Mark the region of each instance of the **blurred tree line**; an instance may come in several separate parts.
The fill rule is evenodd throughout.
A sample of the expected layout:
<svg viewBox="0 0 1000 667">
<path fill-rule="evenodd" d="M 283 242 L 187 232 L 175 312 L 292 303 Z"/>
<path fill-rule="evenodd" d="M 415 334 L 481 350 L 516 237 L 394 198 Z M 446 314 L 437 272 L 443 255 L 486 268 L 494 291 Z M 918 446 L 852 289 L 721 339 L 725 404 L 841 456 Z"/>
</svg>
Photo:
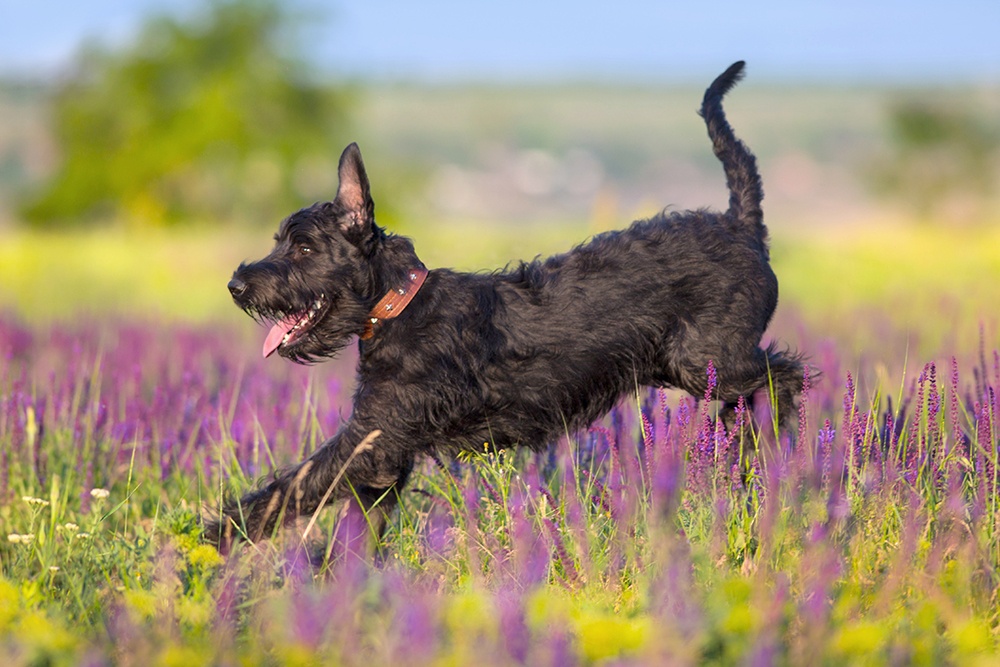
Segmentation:
<svg viewBox="0 0 1000 667">
<path fill-rule="evenodd" d="M 871 171 L 871 181 L 875 194 L 899 201 L 920 220 L 957 216 L 981 220 L 990 218 L 1000 190 L 1000 125 L 994 117 L 982 113 L 977 109 L 939 101 L 925 100 L 911 100 L 894 104 L 889 111 L 890 152 L 879 160 Z"/>
<path fill-rule="evenodd" d="M 20 202 L 20 218 L 35 226 L 77 225 L 113 219 L 140 226 L 231 220 L 272 222 L 307 203 L 331 197 L 336 187 L 336 164 L 342 147 L 355 137 L 350 122 L 353 93 L 318 81 L 302 57 L 296 19 L 279 0 L 208 0 L 199 14 L 186 17 L 159 16 L 149 19 L 133 42 L 117 49 L 95 44 L 81 50 L 74 71 L 57 84 L 52 101 L 52 128 L 61 162 L 50 179 Z M 916 216 L 930 220 L 958 204 L 977 218 L 988 217 L 1000 198 L 1000 129 L 994 116 L 939 100 L 899 102 L 889 112 L 890 149 L 874 165 L 869 162 L 862 175 L 876 195 L 901 202 Z M 395 191 L 411 189 L 427 175 L 408 174 L 397 164 L 390 179 Z"/>
<path fill-rule="evenodd" d="M 330 198 L 335 191 L 337 158 L 346 141 L 351 95 L 317 83 L 296 50 L 295 20 L 277 0 L 211 0 L 200 15 L 183 19 L 166 16 L 149 19 L 133 43 L 117 50 L 94 45 L 82 49 L 74 72 L 58 84 L 53 101 L 53 128 L 62 159 L 53 177 L 22 203 L 21 214 L 30 225 L 64 225 L 117 218 L 138 226 L 174 224 L 185 221 L 245 219 L 273 221 L 308 202 Z"/>
</svg>

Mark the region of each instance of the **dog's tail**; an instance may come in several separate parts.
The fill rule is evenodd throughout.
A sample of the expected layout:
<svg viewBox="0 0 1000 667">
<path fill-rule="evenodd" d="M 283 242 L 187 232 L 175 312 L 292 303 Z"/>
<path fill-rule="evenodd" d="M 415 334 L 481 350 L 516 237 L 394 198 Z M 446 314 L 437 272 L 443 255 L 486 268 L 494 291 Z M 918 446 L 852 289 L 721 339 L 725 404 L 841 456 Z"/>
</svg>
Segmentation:
<svg viewBox="0 0 1000 667">
<path fill-rule="evenodd" d="M 762 243 L 766 238 L 762 208 L 763 190 L 754 155 L 735 135 L 725 116 L 722 105 L 723 96 L 740 81 L 744 75 L 745 61 L 737 61 L 713 81 L 705 93 L 700 112 L 706 123 L 715 154 L 723 164 L 730 193 L 730 213 L 753 229 Z"/>
</svg>

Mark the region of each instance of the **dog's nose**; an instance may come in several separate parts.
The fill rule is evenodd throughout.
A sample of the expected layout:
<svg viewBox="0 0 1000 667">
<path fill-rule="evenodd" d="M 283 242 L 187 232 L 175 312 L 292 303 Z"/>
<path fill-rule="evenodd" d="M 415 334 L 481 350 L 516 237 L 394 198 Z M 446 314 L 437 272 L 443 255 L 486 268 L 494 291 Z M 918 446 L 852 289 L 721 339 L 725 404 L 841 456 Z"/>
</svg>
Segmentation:
<svg viewBox="0 0 1000 667">
<path fill-rule="evenodd" d="M 235 277 L 229 281 L 228 288 L 233 297 L 239 297 L 247 290 L 247 284 L 243 281 Z"/>
</svg>

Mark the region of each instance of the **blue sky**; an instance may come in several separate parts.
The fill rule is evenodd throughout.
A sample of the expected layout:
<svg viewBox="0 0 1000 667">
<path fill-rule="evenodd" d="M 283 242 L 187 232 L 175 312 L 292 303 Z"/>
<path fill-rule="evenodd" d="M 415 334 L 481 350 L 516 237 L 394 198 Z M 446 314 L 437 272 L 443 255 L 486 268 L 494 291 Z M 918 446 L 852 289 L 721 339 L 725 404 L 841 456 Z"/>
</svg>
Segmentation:
<svg viewBox="0 0 1000 667">
<path fill-rule="evenodd" d="M 312 0 L 293 0 L 311 16 L 302 35 L 311 59 L 324 70 L 357 78 L 374 77 L 403 80 L 552 79 L 564 78 L 642 81 L 700 81 L 735 59 L 748 59 L 757 79 L 937 82 L 1000 82 L 1000 0 L 914 0 L 811 2 L 799 0 L 685 2 L 561 0 L 507 0 L 503 2 L 477 2 L 473 0 L 375 0 L 329 3 Z M 71 0 L 0 0 L 0 72 L 51 73 L 66 65 L 83 39 L 96 39 L 111 43 L 128 39 L 149 12 L 190 13 L 203 3 L 186 0 Z"/>
</svg>

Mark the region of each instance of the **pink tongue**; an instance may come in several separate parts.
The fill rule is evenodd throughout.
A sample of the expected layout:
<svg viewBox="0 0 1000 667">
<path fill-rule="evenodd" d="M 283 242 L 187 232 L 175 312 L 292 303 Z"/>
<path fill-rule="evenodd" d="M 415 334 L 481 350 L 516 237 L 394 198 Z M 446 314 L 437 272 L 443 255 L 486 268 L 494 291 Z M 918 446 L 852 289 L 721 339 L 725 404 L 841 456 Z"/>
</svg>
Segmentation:
<svg viewBox="0 0 1000 667">
<path fill-rule="evenodd" d="M 294 326 L 299 320 L 299 316 L 292 316 L 275 324 L 270 330 L 266 337 L 263 347 L 263 357 L 267 359 L 280 346 L 285 336 Z"/>
</svg>

